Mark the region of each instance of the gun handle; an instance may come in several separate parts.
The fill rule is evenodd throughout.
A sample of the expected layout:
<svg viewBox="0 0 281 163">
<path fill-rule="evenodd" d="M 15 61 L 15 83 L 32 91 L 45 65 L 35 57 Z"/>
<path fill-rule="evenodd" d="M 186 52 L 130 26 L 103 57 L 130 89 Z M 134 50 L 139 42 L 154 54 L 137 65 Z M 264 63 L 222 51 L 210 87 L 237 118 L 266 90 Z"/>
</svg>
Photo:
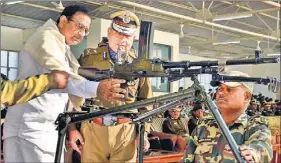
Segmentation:
<svg viewBox="0 0 281 163">
<path fill-rule="evenodd" d="M 129 92 L 128 87 L 127 80 L 125 83 L 121 84 L 120 88 L 121 86 L 121 88 L 126 90 L 126 93 L 123 95 L 125 95 L 125 99 L 129 98 L 128 97 L 128 92 L 129 94 L 128 90 Z"/>
</svg>

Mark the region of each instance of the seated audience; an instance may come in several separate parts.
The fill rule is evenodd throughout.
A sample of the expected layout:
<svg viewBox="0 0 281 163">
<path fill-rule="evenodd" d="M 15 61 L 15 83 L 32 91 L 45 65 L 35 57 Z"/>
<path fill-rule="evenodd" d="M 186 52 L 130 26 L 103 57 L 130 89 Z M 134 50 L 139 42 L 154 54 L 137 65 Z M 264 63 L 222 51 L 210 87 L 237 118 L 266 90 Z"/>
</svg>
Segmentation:
<svg viewBox="0 0 281 163">
<path fill-rule="evenodd" d="M 163 132 L 175 135 L 177 135 L 176 147 L 178 151 L 182 152 L 185 148 L 188 141 L 189 137 L 188 129 L 187 128 L 183 123 L 180 116 L 182 108 L 182 107 L 180 104 L 173 109 L 168 111 L 168 115 L 166 120 L 163 123 Z"/>
</svg>

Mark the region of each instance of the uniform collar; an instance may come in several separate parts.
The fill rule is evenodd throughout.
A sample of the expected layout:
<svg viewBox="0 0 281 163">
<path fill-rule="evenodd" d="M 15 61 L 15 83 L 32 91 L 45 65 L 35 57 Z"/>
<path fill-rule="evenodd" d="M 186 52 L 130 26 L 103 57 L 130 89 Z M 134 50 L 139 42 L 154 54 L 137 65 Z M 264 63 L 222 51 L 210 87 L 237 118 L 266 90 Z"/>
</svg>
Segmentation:
<svg viewBox="0 0 281 163">
<path fill-rule="evenodd" d="M 101 59 L 102 60 L 109 59 L 112 63 L 113 65 L 114 63 L 110 55 L 112 54 L 116 54 L 117 57 L 117 53 L 112 50 L 109 46 L 108 43 L 102 42 L 100 42 L 99 45 L 100 48 L 106 48 L 107 51 L 103 55 Z M 132 51 L 128 51 L 128 55 L 130 59 L 137 59 L 137 57 L 133 51 L 131 50 Z"/>
<path fill-rule="evenodd" d="M 233 122 L 230 126 L 233 126 L 235 124 L 242 124 L 245 128 L 247 126 L 248 120 L 248 115 L 245 113 L 244 113 L 240 115 L 237 120 Z"/>
<path fill-rule="evenodd" d="M 108 49 L 109 55 L 111 59 L 115 64 L 117 60 L 117 53 L 115 52 L 108 46 Z"/>
</svg>

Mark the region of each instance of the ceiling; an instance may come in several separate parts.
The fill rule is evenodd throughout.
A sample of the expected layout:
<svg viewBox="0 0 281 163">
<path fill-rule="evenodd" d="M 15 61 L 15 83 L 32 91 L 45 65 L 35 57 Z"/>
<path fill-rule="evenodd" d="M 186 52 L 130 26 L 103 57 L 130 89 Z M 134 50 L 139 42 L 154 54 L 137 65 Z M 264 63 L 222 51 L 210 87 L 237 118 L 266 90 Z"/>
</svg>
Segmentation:
<svg viewBox="0 0 281 163">
<path fill-rule="evenodd" d="M 73 4 L 79 4 L 87 6 L 90 10 L 90 15 L 94 18 L 102 18 L 109 19 L 109 15 L 114 12 L 122 10 L 129 10 L 135 12 L 140 19 L 155 22 L 155 29 L 177 34 L 180 34 L 180 53 L 189 54 L 205 57 L 216 58 L 242 58 L 254 56 L 254 51 L 257 47 L 257 41 L 260 41 L 260 47 L 266 54 L 271 53 L 280 53 L 280 1 L 245 1 L 241 2 L 237 1 L 184 1 L 90 1 L 62 1 L 63 6 L 67 6 Z M 9 5 L 2 1 L 1 12 L 1 25 L 6 26 L 24 29 L 29 28 L 37 28 L 50 18 L 56 20 L 63 9 L 58 8 L 50 1 L 29 1 L 19 2 Z M 231 20 L 213 21 L 213 18 L 229 16 L 251 14 L 251 17 L 235 19 Z M 227 41 L 240 41 L 240 44 L 212 45 L 216 42 L 225 42 Z"/>
</svg>

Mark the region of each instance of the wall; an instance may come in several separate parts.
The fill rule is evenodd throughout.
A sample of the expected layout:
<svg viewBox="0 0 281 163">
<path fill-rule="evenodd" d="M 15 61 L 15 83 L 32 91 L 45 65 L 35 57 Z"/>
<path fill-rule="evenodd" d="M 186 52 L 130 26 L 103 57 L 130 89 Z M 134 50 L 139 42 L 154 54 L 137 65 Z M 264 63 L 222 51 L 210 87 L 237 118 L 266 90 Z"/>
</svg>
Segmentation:
<svg viewBox="0 0 281 163">
<path fill-rule="evenodd" d="M 92 21 L 91 26 L 89 30 L 90 32 L 88 36 L 87 37 L 87 47 L 92 47 L 90 48 L 97 47 L 98 43 L 100 42 L 102 37 L 101 34 L 101 19 L 96 19 Z"/>
<path fill-rule="evenodd" d="M 31 35 L 32 37 L 32 34 L 36 32 L 37 28 L 32 28 L 30 29 L 24 29 L 23 32 L 23 43 L 25 44 L 29 38 Z"/>
<path fill-rule="evenodd" d="M 87 39 L 89 38 L 85 37 L 79 44 L 72 46 L 70 46 L 71 50 L 71 51 L 76 58 L 79 58 L 84 51 L 87 47 Z"/>
<path fill-rule="evenodd" d="M 15 51 L 20 51 L 23 47 L 23 30 L 21 29 L 13 28 L 2 26 L 1 27 L 1 49 Z"/>
</svg>

